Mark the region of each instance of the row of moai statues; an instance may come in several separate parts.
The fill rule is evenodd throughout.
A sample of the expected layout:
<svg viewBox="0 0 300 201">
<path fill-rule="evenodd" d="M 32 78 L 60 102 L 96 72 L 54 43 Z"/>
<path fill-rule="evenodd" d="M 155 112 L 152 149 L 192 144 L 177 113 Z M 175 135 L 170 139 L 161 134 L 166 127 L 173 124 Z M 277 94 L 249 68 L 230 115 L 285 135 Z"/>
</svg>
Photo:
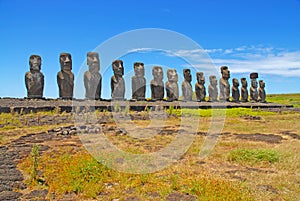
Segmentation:
<svg viewBox="0 0 300 201">
<path fill-rule="evenodd" d="M 266 98 L 265 83 L 263 80 L 259 80 L 259 89 L 257 83 L 258 73 L 254 72 L 255 73 L 250 73 L 251 84 L 250 91 L 250 101 L 253 102 L 260 102 L 264 103 L 266 102 Z M 249 98 L 247 86 L 248 87 L 247 79 L 245 78 L 241 78 L 241 80 L 242 86 L 240 91 L 239 88 L 239 83 L 238 79 L 234 78 L 232 80 L 231 96 L 232 94 L 232 102 L 248 102 L 248 96 Z M 229 101 L 230 99 L 230 83 L 229 85 L 230 72 L 227 66 L 223 66 L 220 68 L 222 76 L 219 81 L 220 96 L 219 97 L 220 101 Z M 216 101 L 217 99 L 217 84 L 216 77 L 214 76 L 210 76 L 209 94 L 209 101 Z"/>
<path fill-rule="evenodd" d="M 166 90 L 167 101 L 175 101 L 179 98 L 178 75 L 176 69 L 168 69 L 167 74 L 168 80 L 164 85 L 163 80 L 163 69 L 159 66 L 154 66 L 152 70 L 153 79 L 150 84 L 151 88 L 151 100 L 163 100 L 165 95 L 164 91 Z M 100 73 L 100 60 L 97 52 L 87 52 L 87 60 L 88 70 L 84 74 L 84 85 L 86 90 L 85 97 L 88 99 L 97 100 L 101 99 L 102 77 Z M 41 72 L 41 57 L 38 55 L 31 55 L 29 60 L 30 70 L 25 75 L 25 80 L 28 98 L 43 98 L 44 76 Z M 72 71 L 72 61 L 71 54 L 67 53 L 61 53 L 59 58 L 61 69 L 57 75 L 57 82 L 59 90 L 59 97 L 63 99 L 69 99 L 73 98 L 74 80 L 74 75 Z M 222 76 L 219 81 L 219 87 L 220 95 L 218 92 L 216 75 L 209 76 L 210 84 L 208 88 L 209 101 L 213 102 L 218 101 L 218 94 L 220 101 L 230 101 L 230 83 L 229 85 L 230 72 L 227 66 L 221 66 L 221 72 Z M 122 60 L 116 60 L 111 63 L 114 74 L 111 78 L 111 98 L 114 100 L 124 100 L 125 93 L 124 68 Z M 137 100 L 145 100 L 146 88 L 146 80 L 144 76 L 144 64 L 140 62 L 134 62 L 134 72 L 135 74 L 132 78 L 132 99 Z M 250 73 L 251 82 L 250 93 L 250 101 L 257 102 L 265 102 L 266 94 L 265 89 L 265 84 L 261 79 L 259 82 L 259 88 L 257 91 L 257 83 L 258 73 Z M 232 78 L 233 85 L 231 89 L 233 102 L 248 102 L 248 96 L 247 82 L 246 78 L 241 78 L 242 87 L 239 91 L 239 82 L 236 78 Z M 190 69 L 183 69 L 184 80 L 182 84 L 182 89 L 183 101 L 192 101 L 193 93 L 193 89 L 191 84 L 192 78 Z M 205 101 L 206 96 L 205 79 L 203 72 L 196 72 L 197 81 L 195 87 L 196 98 L 198 102 Z"/>
</svg>

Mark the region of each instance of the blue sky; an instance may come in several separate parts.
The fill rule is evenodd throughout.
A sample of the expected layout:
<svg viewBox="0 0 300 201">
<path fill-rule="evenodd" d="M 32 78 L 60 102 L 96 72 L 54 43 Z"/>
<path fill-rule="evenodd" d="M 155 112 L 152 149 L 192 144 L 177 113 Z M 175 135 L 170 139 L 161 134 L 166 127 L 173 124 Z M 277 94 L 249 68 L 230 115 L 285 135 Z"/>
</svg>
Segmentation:
<svg viewBox="0 0 300 201">
<path fill-rule="evenodd" d="M 80 85 L 81 71 L 86 68 L 86 52 L 94 50 L 106 41 L 115 36 L 135 29 L 154 28 L 168 30 L 182 34 L 199 44 L 202 48 L 188 49 L 180 46 L 172 52 L 173 57 L 164 54 L 164 58 L 153 53 L 137 52 L 133 54 L 123 55 L 126 77 L 130 78 L 134 61 L 140 61 L 145 62 L 148 84 L 151 78 L 150 72 L 154 64 L 175 68 L 181 73 L 183 67 L 189 64 L 179 58 L 183 57 L 193 62 L 196 71 L 203 71 L 203 65 L 197 63 L 203 50 L 211 59 L 217 71 L 221 65 L 227 65 L 231 71 L 231 77 L 239 78 L 244 76 L 248 78 L 250 72 L 257 71 L 261 79 L 265 80 L 267 93 L 300 93 L 299 85 L 300 77 L 300 0 L 242 0 L 213 0 L 209 1 L 199 0 L 171 1 L 163 0 L 141 1 L 134 0 L 120 1 L 97 1 L 90 0 L 86 1 L 56 0 L 46 1 L 0 0 L 0 65 L 1 69 L 0 80 L 0 97 L 26 97 L 26 90 L 24 80 L 25 72 L 29 70 L 29 55 L 38 53 L 42 58 L 42 71 L 45 76 L 45 82 L 44 97 L 58 98 L 58 88 L 56 82 L 56 75 L 59 70 L 59 52 L 71 52 L 73 60 L 73 69 L 78 85 Z M 110 98 L 109 80 L 111 75 L 105 59 L 101 57 L 104 53 L 100 55 L 101 63 L 101 73 L 106 77 L 103 81 L 103 98 Z M 130 99 L 130 79 L 126 80 L 127 91 L 126 96 Z M 148 98 L 151 91 L 148 86 L 147 93 Z M 193 85 L 195 82 L 195 74 L 193 74 Z M 149 48 L 141 45 L 140 49 Z M 157 59 L 151 60 L 156 55 Z M 84 96 L 83 92 L 79 96 Z"/>
</svg>

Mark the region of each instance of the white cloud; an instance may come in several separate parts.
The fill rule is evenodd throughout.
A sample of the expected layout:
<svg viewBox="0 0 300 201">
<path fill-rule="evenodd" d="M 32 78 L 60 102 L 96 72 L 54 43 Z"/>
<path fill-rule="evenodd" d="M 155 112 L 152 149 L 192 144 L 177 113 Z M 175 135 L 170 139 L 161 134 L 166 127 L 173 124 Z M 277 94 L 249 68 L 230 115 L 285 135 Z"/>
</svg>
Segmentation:
<svg viewBox="0 0 300 201">
<path fill-rule="evenodd" d="M 232 73 L 248 73 L 256 71 L 260 73 L 294 77 L 300 77 L 300 51 L 288 51 L 283 49 L 270 47 L 258 46 L 241 46 L 241 47 L 225 49 L 205 49 L 204 52 L 208 52 L 214 64 L 218 69 L 219 66 L 226 65 L 229 67 Z M 204 67 L 206 62 L 209 63 L 210 61 L 204 58 L 202 54 L 198 55 L 195 53 L 203 53 L 203 51 L 197 50 L 181 50 L 174 53 L 178 56 L 186 56 L 195 63 L 199 62 L 199 65 L 193 65 L 200 69 Z"/>
<path fill-rule="evenodd" d="M 222 48 L 208 49 L 196 49 L 186 50 L 166 51 L 162 51 L 168 56 L 184 57 L 193 67 L 197 68 L 202 71 L 205 71 L 211 69 L 213 65 L 218 72 L 219 67 L 224 65 L 228 66 L 232 73 L 248 73 L 257 71 L 258 73 L 265 74 L 279 75 L 283 76 L 294 77 L 300 77 L 300 51 L 289 51 L 281 48 L 267 47 L 260 45 L 256 46 L 243 46 L 234 48 L 220 49 Z M 138 48 L 129 51 L 129 52 L 152 51 L 158 51 L 151 48 Z"/>
<path fill-rule="evenodd" d="M 157 49 L 151 48 L 134 48 L 136 49 L 132 49 L 128 51 L 128 53 L 139 52 L 146 52 L 153 51 L 157 51 Z"/>
</svg>

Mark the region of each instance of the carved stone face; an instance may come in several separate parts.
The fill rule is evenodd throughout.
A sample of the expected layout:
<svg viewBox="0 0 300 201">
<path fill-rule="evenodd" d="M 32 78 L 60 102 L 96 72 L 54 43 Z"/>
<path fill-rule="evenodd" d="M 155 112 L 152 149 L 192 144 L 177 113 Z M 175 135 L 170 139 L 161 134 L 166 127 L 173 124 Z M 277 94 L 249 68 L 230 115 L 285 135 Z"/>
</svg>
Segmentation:
<svg viewBox="0 0 300 201">
<path fill-rule="evenodd" d="M 259 84 L 260 88 L 265 88 L 265 83 L 261 80 L 260 79 Z"/>
<path fill-rule="evenodd" d="M 41 57 L 38 55 L 31 55 L 30 58 L 29 62 L 30 68 L 30 70 L 35 71 L 40 71 L 41 67 Z"/>
<path fill-rule="evenodd" d="M 136 78 L 137 77 L 143 77 L 144 75 L 144 64 L 142 63 L 135 63 L 134 66 L 134 70 Z"/>
<path fill-rule="evenodd" d="M 61 53 L 60 56 L 60 60 L 61 70 L 64 71 L 71 71 L 72 69 L 72 63 L 71 54 L 67 53 Z"/>
<path fill-rule="evenodd" d="M 233 82 L 233 86 L 238 87 L 239 85 L 239 84 L 238 80 L 234 78 L 232 81 Z"/>
<path fill-rule="evenodd" d="M 124 72 L 123 61 L 119 60 L 115 60 L 112 64 L 113 69 L 115 77 L 116 76 L 123 76 L 124 74 Z"/>
<path fill-rule="evenodd" d="M 252 79 L 251 81 L 251 85 L 253 88 L 257 88 L 257 83 L 256 79 Z"/>
<path fill-rule="evenodd" d="M 152 72 L 152 74 L 155 80 L 163 80 L 163 72 L 162 67 L 158 66 L 154 66 Z"/>
<path fill-rule="evenodd" d="M 230 71 L 228 70 L 223 70 L 222 77 L 224 79 L 228 80 L 230 77 Z"/>
<path fill-rule="evenodd" d="M 87 55 L 87 63 L 89 67 L 89 71 L 94 72 L 96 72 L 100 70 L 100 63 L 99 56 L 97 52 L 89 52 Z"/>
<path fill-rule="evenodd" d="M 210 76 L 210 84 L 213 86 L 217 86 L 217 81 L 216 76 Z"/>
<path fill-rule="evenodd" d="M 248 84 L 247 85 L 247 80 L 245 79 L 241 79 L 242 87 L 247 88 Z"/>
<path fill-rule="evenodd" d="M 177 82 L 178 81 L 178 77 L 177 72 L 175 69 L 168 69 L 167 73 L 168 81 L 173 82 Z"/>
<path fill-rule="evenodd" d="M 190 69 L 184 69 L 183 71 L 184 75 L 184 78 L 187 82 L 191 82 L 192 81 L 192 77 L 190 73 Z"/>
<path fill-rule="evenodd" d="M 197 82 L 202 85 L 205 84 L 205 76 L 204 78 L 203 73 L 199 72 L 195 75 L 197 75 Z"/>
</svg>

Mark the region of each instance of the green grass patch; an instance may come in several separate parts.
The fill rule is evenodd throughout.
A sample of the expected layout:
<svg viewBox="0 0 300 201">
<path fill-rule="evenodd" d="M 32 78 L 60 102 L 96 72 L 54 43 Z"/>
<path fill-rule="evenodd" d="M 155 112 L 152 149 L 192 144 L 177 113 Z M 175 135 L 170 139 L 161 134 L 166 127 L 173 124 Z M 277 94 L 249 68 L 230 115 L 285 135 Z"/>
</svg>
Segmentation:
<svg viewBox="0 0 300 201">
<path fill-rule="evenodd" d="M 300 107 L 300 94 L 270 94 L 268 95 L 267 96 L 267 101 L 270 102 L 278 103 L 283 104 L 290 104 L 294 106 L 295 107 Z"/>
<path fill-rule="evenodd" d="M 192 184 L 191 192 L 196 195 L 197 195 L 198 200 L 205 201 L 209 201 L 213 200 L 217 201 L 236 201 L 240 200 L 247 201 L 253 200 L 253 196 L 252 198 L 249 190 L 248 192 L 245 187 L 244 188 L 242 184 L 238 184 L 226 181 L 221 179 L 222 178 L 214 177 L 216 178 L 208 177 L 203 177 L 201 178 L 193 181 Z"/>
<path fill-rule="evenodd" d="M 134 189 L 133 195 L 139 196 L 142 200 L 149 200 L 148 192 L 157 192 L 160 200 L 164 200 L 169 193 L 176 191 L 183 193 L 187 193 L 195 195 L 200 200 L 253 200 L 249 188 L 239 182 L 226 181 L 225 179 L 212 175 L 211 176 L 200 174 L 190 174 L 189 168 L 184 165 L 176 167 L 172 166 L 156 173 L 148 174 L 134 174 L 122 173 L 111 169 L 105 166 L 86 153 L 80 153 L 72 155 L 68 153 L 55 155 L 50 153 L 39 158 L 37 167 L 43 174 L 39 175 L 37 179 L 43 180 L 44 184 L 33 183 L 27 182 L 30 188 L 44 188 L 48 189 L 50 193 L 55 193 L 58 197 L 66 193 L 76 193 L 80 199 L 88 199 L 92 198 L 97 199 L 99 194 L 106 193 L 105 200 L 111 200 L 114 198 L 125 198 L 128 196 L 123 193 L 127 190 Z M 29 157 L 18 167 L 30 176 L 34 161 Z M 176 169 L 177 173 L 173 174 Z"/>
<path fill-rule="evenodd" d="M 44 175 L 46 183 L 50 188 L 52 192 L 53 191 L 60 193 L 74 192 L 78 194 L 81 194 L 85 197 L 91 197 L 95 198 L 105 187 L 103 183 L 103 170 L 106 168 L 94 159 L 83 154 L 73 156 L 66 154 L 59 157 L 55 160 L 57 165 L 50 164 L 48 163 L 44 170 Z"/>
<path fill-rule="evenodd" d="M 278 162 L 280 158 L 279 154 L 277 151 L 268 149 L 253 149 L 239 148 L 230 152 L 228 156 L 228 160 L 230 161 L 234 161 L 240 163 L 249 163 L 253 164 L 265 162 L 272 163 Z"/>
<path fill-rule="evenodd" d="M 178 117 L 183 116 L 187 116 L 206 117 L 231 117 L 250 116 L 260 116 L 273 115 L 278 113 L 276 113 L 262 110 L 258 109 L 244 108 L 237 108 L 217 109 L 190 109 L 186 108 L 180 109 L 174 109 L 174 107 L 170 107 L 170 108 L 166 110 L 167 114 L 172 114 L 178 116 Z"/>
</svg>

